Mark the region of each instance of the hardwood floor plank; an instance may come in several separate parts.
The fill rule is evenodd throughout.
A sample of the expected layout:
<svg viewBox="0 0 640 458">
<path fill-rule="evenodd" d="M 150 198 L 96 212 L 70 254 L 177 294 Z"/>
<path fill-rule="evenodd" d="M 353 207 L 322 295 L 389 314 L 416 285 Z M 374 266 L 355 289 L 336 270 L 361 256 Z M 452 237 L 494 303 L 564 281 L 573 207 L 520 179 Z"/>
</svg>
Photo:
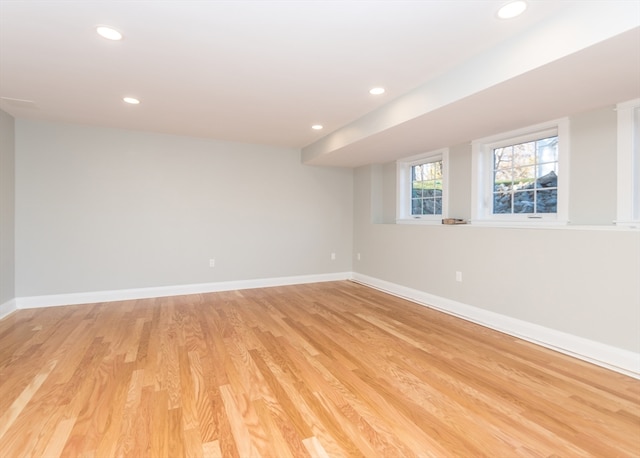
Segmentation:
<svg viewBox="0 0 640 458">
<path fill-rule="evenodd" d="M 143 370 L 138 369 L 132 372 L 131 378 L 127 388 L 125 403 L 123 409 L 119 433 L 117 439 L 111 444 L 110 453 L 105 450 L 102 456 L 133 456 L 136 427 L 136 414 L 138 413 L 141 404 L 144 375 Z"/>
<path fill-rule="evenodd" d="M 219 388 L 222 399 L 231 428 L 232 434 L 240 456 L 244 458 L 253 458 L 261 456 L 256 447 L 254 438 L 251 435 L 248 426 L 245 421 L 247 416 L 251 416 L 248 411 L 248 404 L 244 398 L 245 403 L 241 407 L 236 401 L 236 396 L 234 396 L 234 389 L 229 385 L 224 385 Z M 249 421 L 253 422 L 255 421 L 252 417 Z"/>
<path fill-rule="evenodd" d="M 203 451 L 203 458 L 222 458 L 223 456 L 222 452 L 219 445 L 218 441 L 213 441 L 211 442 L 207 442 L 202 445 Z"/>
<path fill-rule="evenodd" d="M 191 429 L 185 429 L 183 433 L 185 454 L 183 455 L 187 458 L 204 458 L 204 453 L 203 444 L 199 430 Z"/>
<path fill-rule="evenodd" d="M 316 437 L 311 437 L 303 440 L 305 446 L 310 454 L 314 458 L 330 458 L 322 445 Z"/>
<path fill-rule="evenodd" d="M 271 396 L 269 396 L 270 405 L 279 406 L 282 412 L 282 416 L 286 416 L 287 422 L 283 425 L 287 427 L 286 436 L 298 439 L 309 437 L 313 434 L 310 428 L 301 415 L 294 402 L 289 396 L 286 389 L 282 385 L 282 378 L 273 373 L 271 369 L 263 359 L 257 350 L 250 350 L 253 359 L 256 365 L 261 372 L 265 381 L 271 392 Z"/>
<path fill-rule="evenodd" d="M 161 353 L 159 350 L 161 337 L 164 331 L 160 328 L 161 324 L 161 318 L 162 304 L 157 302 L 157 306 L 153 309 L 148 341 L 146 344 L 146 351 L 143 356 L 138 353 L 138 360 L 139 366 L 145 369 L 144 373 L 145 377 L 144 382 L 144 386 L 153 386 L 156 390 L 160 389 L 160 385 L 159 381 L 160 377 L 159 364 Z"/>
<path fill-rule="evenodd" d="M 121 457 L 134 456 L 147 457 L 152 456 L 151 451 L 152 424 L 154 420 L 153 415 L 153 396 L 154 392 L 152 386 L 143 386 L 140 396 L 140 402 L 136 411 L 133 431 L 127 431 L 121 443 L 124 448 L 118 447 L 116 456 Z M 125 446 L 129 441 L 129 436 L 133 439 L 130 447 Z"/>
<path fill-rule="evenodd" d="M 1 458 L 43 457 L 235 457 L 499 457 L 640 457 L 640 381 L 351 282 L 342 281 L 206 294 L 17 311 L 0 321 L 0 454 Z"/>
<path fill-rule="evenodd" d="M 164 457 L 168 457 L 169 445 L 170 438 L 169 435 L 169 397 L 166 390 L 161 390 L 151 392 L 151 419 L 149 435 L 150 434 L 151 456 Z"/>
<path fill-rule="evenodd" d="M 66 444 L 77 419 L 73 417 L 62 420 L 57 423 L 51 439 L 44 450 L 41 454 L 37 449 L 34 452 L 33 456 L 51 457 L 62 456 L 62 452 Z"/>
<path fill-rule="evenodd" d="M 99 419 L 102 420 L 91 428 L 98 430 L 96 456 L 113 456 L 118 444 L 123 422 L 132 403 L 138 400 L 140 393 L 137 385 L 131 385 L 135 382 L 133 376 L 135 365 L 131 362 L 127 362 L 126 354 L 121 354 L 116 357 L 110 371 L 106 372 L 105 387 L 98 391 L 98 398 L 95 403 L 100 407 L 89 412 L 94 420 Z M 112 389 L 112 395 L 108 397 L 107 392 Z M 134 400 L 129 399 L 130 394 L 134 396 Z M 142 380 L 139 375 L 135 381 Z M 98 409 L 100 414 L 95 414 Z M 135 392 L 131 393 L 132 387 Z M 140 371 L 135 371 L 137 375 Z"/>
<path fill-rule="evenodd" d="M 50 383 L 51 374 L 49 375 L 22 410 L 17 418 L 0 439 L 0 449 L 9 457 L 20 457 L 31 454 L 46 447 L 46 443 L 52 435 L 57 423 L 67 417 L 65 407 L 58 404 L 60 393 L 62 386 Z"/>
<path fill-rule="evenodd" d="M 294 456 L 289 447 L 289 443 L 278 426 L 276 421 L 271 411 L 261 399 L 259 399 L 251 402 L 260 423 L 263 427 L 268 438 L 271 447 L 279 451 L 279 457 L 284 458 L 288 458 Z M 269 455 L 267 448 L 266 455 Z M 289 435 L 288 437 L 289 441 L 291 438 Z"/>
<path fill-rule="evenodd" d="M 78 387 L 78 392 L 67 401 L 69 415 L 77 418 L 62 454 L 68 456 L 81 456 L 95 453 L 102 439 L 104 448 L 109 449 L 119 430 L 123 407 L 126 397 L 127 387 L 131 374 L 132 365 L 124 363 L 124 353 L 113 359 L 101 360 L 97 357 L 92 357 L 93 369 L 90 376 L 91 380 Z M 72 386 L 77 386 L 75 379 Z M 102 354 L 108 353 L 103 349 Z"/>
<path fill-rule="evenodd" d="M 52 360 L 35 376 L 8 408 L 0 417 L 0 440 L 4 436 L 7 431 L 22 412 L 27 404 L 45 381 L 56 366 L 57 361 Z"/>
<path fill-rule="evenodd" d="M 191 366 L 191 362 L 185 346 L 178 346 L 178 359 L 180 383 L 180 404 L 182 411 L 182 416 L 184 424 L 184 428 L 188 430 L 199 430 L 198 412 L 196 403 L 198 398 L 195 393 L 194 381 L 192 377 L 193 372 Z"/>
<path fill-rule="evenodd" d="M 221 390 L 217 388 L 214 393 L 209 393 L 215 409 L 216 421 L 219 426 L 219 433 L 217 441 L 221 454 L 225 457 L 236 458 L 243 458 L 239 452 L 240 448 L 248 446 L 244 445 L 237 445 L 234 437 L 233 428 L 239 428 L 243 433 L 246 427 L 243 425 L 238 425 L 232 424 L 232 418 L 237 419 L 241 416 L 235 415 L 238 409 L 230 402 L 234 399 L 230 397 L 228 403 L 232 409 L 232 417 L 228 416 L 223 399 Z"/>
<path fill-rule="evenodd" d="M 182 458 L 186 456 L 185 446 L 186 444 L 183 420 L 182 412 L 182 408 L 173 408 L 169 410 L 168 419 L 168 433 L 167 456 L 169 457 Z"/>
<path fill-rule="evenodd" d="M 191 374 L 193 399 L 192 404 L 196 411 L 196 420 L 193 422 L 197 424 L 202 443 L 207 443 L 212 442 L 218 437 L 218 430 L 213 408 L 212 401 L 209 396 L 210 391 L 208 390 L 204 375 L 202 364 L 197 352 L 189 352 L 188 355 Z"/>
<path fill-rule="evenodd" d="M 175 314 L 174 301 L 170 298 L 165 298 L 168 304 L 164 309 L 165 313 L 161 318 L 162 326 L 160 330 L 161 335 L 160 344 L 160 348 L 159 371 L 162 377 L 157 381 L 160 390 L 165 390 L 167 394 L 170 409 L 180 408 L 180 375 L 178 360 L 178 350 L 179 342 L 177 328 L 178 327 L 174 320 Z"/>
</svg>

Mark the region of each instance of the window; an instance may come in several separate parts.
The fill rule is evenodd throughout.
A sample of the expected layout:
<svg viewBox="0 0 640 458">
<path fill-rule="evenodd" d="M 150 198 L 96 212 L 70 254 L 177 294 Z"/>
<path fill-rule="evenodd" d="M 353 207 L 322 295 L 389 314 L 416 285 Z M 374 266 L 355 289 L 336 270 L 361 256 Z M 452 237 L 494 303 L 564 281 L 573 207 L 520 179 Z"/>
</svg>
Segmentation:
<svg viewBox="0 0 640 458">
<path fill-rule="evenodd" d="M 472 222 L 511 223 L 517 224 L 539 222 L 553 223 L 566 222 L 568 178 L 566 163 L 568 165 L 568 120 L 564 119 L 478 140 L 473 143 L 473 203 Z"/>
<path fill-rule="evenodd" d="M 492 210 L 493 214 L 535 213 L 557 213 L 557 166 L 558 162 L 557 147 L 558 139 L 556 134 L 549 137 L 517 144 L 492 148 L 493 172 L 493 205 Z"/>
<path fill-rule="evenodd" d="M 441 219 L 447 216 L 447 199 L 448 149 L 444 149 L 407 158 L 397 162 L 398 203 L 397 208 L 397 221 L 401 223 L 441 223 Z"/>
<path fill-rule="evenodd" d="M 617 105 L 618 128 L 617 175 L 618 184 L 617 191 L 617 214 L 616 225 L 634 227 L 640 227 L 640 98 Z"/>
</svg>

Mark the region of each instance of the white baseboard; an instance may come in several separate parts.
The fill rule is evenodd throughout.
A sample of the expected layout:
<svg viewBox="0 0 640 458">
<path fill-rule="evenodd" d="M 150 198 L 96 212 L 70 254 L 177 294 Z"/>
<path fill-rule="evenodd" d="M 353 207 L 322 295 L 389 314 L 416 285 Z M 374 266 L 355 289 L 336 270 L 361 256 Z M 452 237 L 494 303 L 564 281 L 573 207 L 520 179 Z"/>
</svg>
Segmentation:
<svg viewBox="0 0 640 458">
<path fill-rule="evenodd" d="M 362 284 L 446 313 L 560 352 L 636 378 L 640 379 L 640 354 L 500 314 L 383 280 L 352 272 L 335 273 L 209 283 L 160 287 L 26 297 L 16 298 L 0 305 L 0 319 L 17 309 L 21 309 L 129 300 L 247 289 L 331 281 L 352 280 Z"/>
<path fill-rule="evenodd" d="M 93 292 L 20 297 L 15 299 L 17 309 L 24 309 L 68 305 L 108 302 L 173 296 L 237 290 L 320 282 L 346 280 L 352 278 L 351 272 L 334 273 L 246 280 L 209 283 L 118 290 Z"/>
<path fill-rule="evenodd" d="M 10 314 L 18 308 L 17 306 L 16 299 L 12 299 L 10 300 L 5 302 L 1 304 L 0 305 L 0 319 L 1 319 Z"/>
<path fill-rule="evenodd" d="M 535 324 L 441 297 L 365 275 L 354 273 L 352 279 L 357 282 L 362 284 L 446 313 L 560 352 L 635 378 L 640 379 L 640 354 Z"/>
</svg>

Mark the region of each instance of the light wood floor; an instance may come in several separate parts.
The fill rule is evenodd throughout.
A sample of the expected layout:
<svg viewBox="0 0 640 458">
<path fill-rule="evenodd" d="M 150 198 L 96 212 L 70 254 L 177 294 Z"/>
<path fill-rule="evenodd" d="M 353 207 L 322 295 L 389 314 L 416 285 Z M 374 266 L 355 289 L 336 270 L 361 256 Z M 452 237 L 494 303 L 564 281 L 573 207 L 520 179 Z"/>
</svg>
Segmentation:
<svg viewBox="0 0 640 458">
<path fill-rule="evenodd" d="M 609 457 L 640 456 L 640 381 L 559 354 L 351 282 L 325 283 L 123 302 L 18 311 L 0 321 L 0 457 L 111 457 L 252 456 L 385 457 L 437 456 L 442 457 L 588 456 Z"/>
</svg>

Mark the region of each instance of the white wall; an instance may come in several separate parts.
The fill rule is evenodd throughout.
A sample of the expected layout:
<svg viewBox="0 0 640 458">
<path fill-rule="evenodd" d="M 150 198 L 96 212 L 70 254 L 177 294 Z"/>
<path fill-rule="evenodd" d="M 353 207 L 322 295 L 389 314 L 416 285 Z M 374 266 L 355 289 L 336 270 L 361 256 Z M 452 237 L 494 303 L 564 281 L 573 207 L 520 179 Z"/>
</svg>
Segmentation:
<svg viewBox="0 0 640 458">
<path fill-rule="evenodd" d="M 16 124 L 16 296 L 20 297 L 180 285 L 350 271 L 352 247 L 352 170 L 302 166 L 298 150 L 224 142 L 192 138 L 17 119 Z M 209 258 L 215 258 L 215 268 L 209 268 Z M 335 261 L 330 260 L 330 252 L 338 254 Z"/>
<path fill-rule="evenodd" d="M 611 225 L 615 209 L 616 128 L 615 115 L 610 108 L 582 114 L 571 119 L 571 192 L 570 220 L 595 226 L 574 226 L 562 229 L 497 228 L 473 226 L 430 226 L 374 224 L 382 218 L 370 211 L 383 211 L 385 221 L 392 212 L 371 205 L 371 197 L 393 202 L 387 195 L 395 193 L 395 180 L 388 179 L 394 164 L 362 167 L 356 170 L 354 188 L 354 253 L 361 253 L 361 260 L 354 260 L 354 272 L 520 320 L 640 354 L 640 231 L 616 229 Z M 452 217 L 470 217 L 470 147 L 462 145 L 450 148 Z M 463 282 L 455 282 L 455 271 L 462 272 Z"/>
<path fill-rule="evenodd" d="M 0 109 L 0 316 L 4 315 L 2 305 L 15 298 L 15 274 L 14 267 L 15 263 L 14 252 L 14 214 L 15 210 L 14 193 L 14 180 L 15 176 L 14 167 L 15 154 L 14 135 L 14 118 Z"/>
<path fill-rule="evenodd" d="M 571 145 L 570 218 L 572 224 L 610 224 L 616 219 L 617 157 L 614 153 L 617 151 L 617 115 L 613 106 L 585 113 L 572 117 L 571 122 L 572 141 Z"/>
</svg>

